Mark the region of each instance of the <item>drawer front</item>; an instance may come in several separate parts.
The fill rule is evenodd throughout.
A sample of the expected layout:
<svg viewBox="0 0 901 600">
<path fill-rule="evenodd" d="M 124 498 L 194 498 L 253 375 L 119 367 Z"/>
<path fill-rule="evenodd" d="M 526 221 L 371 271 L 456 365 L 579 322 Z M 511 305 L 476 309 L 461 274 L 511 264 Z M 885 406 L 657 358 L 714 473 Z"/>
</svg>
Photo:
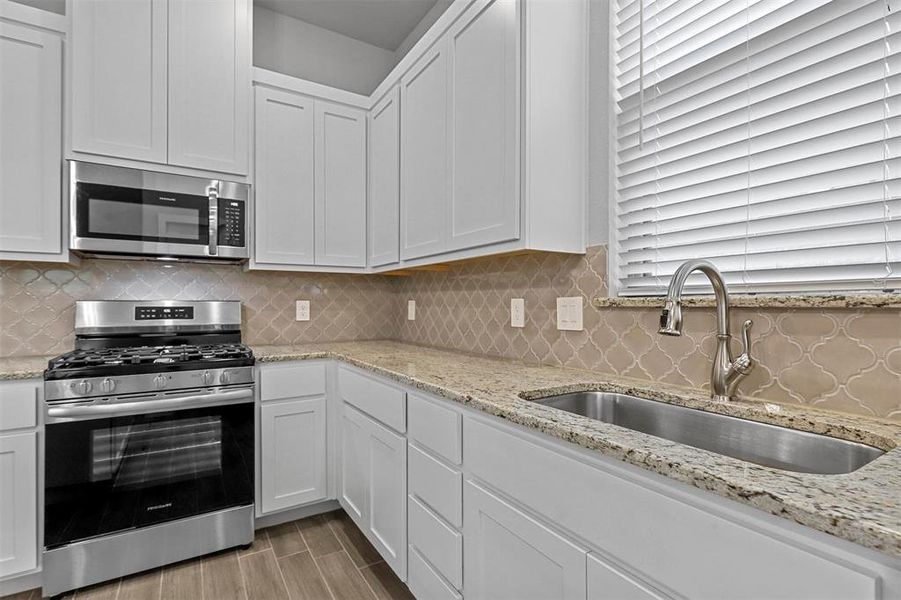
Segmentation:
<svg viewBox="0 0 901 600">
<path fill-rule="evenodd" d="M 414 394 L 410 394 L 408 402 L 409 437 L 454 464 L 461 464 L 462 458 L 462 415 L 453 409 L 425 399 Z"/>
<path fill-rule="evenodd" d="M 293 363 L 261 365 L 260 370 L 260 398 L 263 402 L 273 400 L 320 395 L 324 395 L 326 391 L 326 369 L 324 363 Z"/>
<path fill-rule="evenodd" d="M 462 600 L 462 596 L 450 587 L 421 556 L 415 548 L 411 547 L 409 554 L 408 587 L 415 598 L 423 600 Z"/>
<path fill-rule="evenodd" d="M 454 527 L 462 528 L 462 473 L 446 465 L 422 450 L 411 444 L 408 453 L 408 477 L 410 492 Z"/>
<path fill-rule="evenodd" d="M 406 393 L 401 389 L 382 382 L 375 378 L 357 372 L 344 367 L 339 367 L 338 374 L 338 386 L 340 395 L 343 400 L 399 432 L 406 432 Z"/>
<path fill-rule="evenodd" d="M 37 426 L 37 414 L 38 392 L 41 385 L 33 380 L 16 382 L 0 382 L 0 431 L 33 427 Z"/>
<path fill-rule="evenodd" d="M 468 417 L 464 421 L 466 441 L 465 462 L 473 474 L 561 528 L 575 532 L 634 571 L 683 597 L 706 598 L 756 599 L 773 597 L 805 599 L 847 598 L 870 599 L 878 597 L 879 578 L 871 572 L 836 559 L 832 560 L 708 510 L 706 506 L 691 504 L 637 478 L 627 477 L 569 458 L 531 440 Z M 603 498 L 603 510 L 598 510 L 598 498 Z"/>
<path fill-rule="evenodd" d="M 458 589 L 462 588 L 462 556 L 463 550 L 462 535 L 440 520 L 438 516 L 433 513 L 415 498 L 411 496 L 409 500 L 409 537 L 410 545 L 421 553 L 451 585 Z"/>
</svg>

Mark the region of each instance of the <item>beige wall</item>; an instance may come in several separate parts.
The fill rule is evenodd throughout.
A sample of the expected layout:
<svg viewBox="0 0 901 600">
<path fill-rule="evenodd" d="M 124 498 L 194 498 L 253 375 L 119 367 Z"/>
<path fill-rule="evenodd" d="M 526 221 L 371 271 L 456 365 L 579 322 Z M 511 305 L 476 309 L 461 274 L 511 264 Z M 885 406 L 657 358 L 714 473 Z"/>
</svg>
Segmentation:
<svg viewBox="0 0 901 600">
<path fill-rule="evenodd" d="M 74 302 L 79 299 L 237 299 L 244 303 L 245 340 L 252 344 L 288 344 L 333 340 L 395 338 L 409 342 L 706 388 L 713 347 L 714 316 L 712 308 L 686 308 L 685 333 L 680 339 L 656 335 L 657 310 L 590 307 L 590 299 L 605 292 L 606 252 L 600 245 L 584 256 L 546 254 L 482 259 L 453 266 L 450 271 L 421 273 L 403 279 L 374 276 L 244 272 L 240 267 L 184 264 L 169 267 L 149 262 L 85 260 L 80 268 L 32 263 L 0 263 L 0 356 L 54 355 L 73 348 Z M 745 395 L 901 420 L 901 311 L 896 309 L 784 310 L 735 309 L 732 327 L 747 317 L 755 320 L 753 352 L 760 364 L 740 388 Z M 560 333 L 555 326 L 556 296 L 583 296 L 585 331 Z M 514 329 L 509 326 L 509 299 L 517 297 L 526 299 L 526 328 Z M 313 320 L 308 323 L 294 322 L 294 300 L 311 298 Z M 405 320 L 407 299 L 417 301 L 416 321 Z"/>
</svg>

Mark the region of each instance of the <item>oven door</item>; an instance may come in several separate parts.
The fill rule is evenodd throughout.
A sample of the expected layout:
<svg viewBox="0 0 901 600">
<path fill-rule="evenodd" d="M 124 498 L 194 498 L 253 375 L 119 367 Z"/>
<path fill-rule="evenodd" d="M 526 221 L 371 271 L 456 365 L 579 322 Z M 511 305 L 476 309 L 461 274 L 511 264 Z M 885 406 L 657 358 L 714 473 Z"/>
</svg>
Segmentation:
<svg viewBox="0 0 901 600">
<path fill-rule="evenodd" d="M 254 460 L 254 409 L 252 388 L 221 392 L 198 391 L 150 399 L 128 398 L 98 405 L 48 405 L 46 415 L 44 550 L 48 550 L 75 542 L 219 510 L 253 504 Z"/>
</svg>

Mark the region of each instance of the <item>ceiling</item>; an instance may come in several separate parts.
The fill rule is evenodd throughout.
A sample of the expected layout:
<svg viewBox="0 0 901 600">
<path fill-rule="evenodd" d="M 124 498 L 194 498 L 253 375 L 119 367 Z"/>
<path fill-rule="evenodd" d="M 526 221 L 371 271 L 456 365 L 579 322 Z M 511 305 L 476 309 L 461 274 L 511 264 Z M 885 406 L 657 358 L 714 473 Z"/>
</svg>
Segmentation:
<svg viewBox="0 0 901 600">
<path fill-rule="evenodd" d="M 435 4 L 438 0 L 255 0 L 255 4 L 274 11 L 379 47 L 391 51 L 396 50 L 407 36 Z"/>
</svg>

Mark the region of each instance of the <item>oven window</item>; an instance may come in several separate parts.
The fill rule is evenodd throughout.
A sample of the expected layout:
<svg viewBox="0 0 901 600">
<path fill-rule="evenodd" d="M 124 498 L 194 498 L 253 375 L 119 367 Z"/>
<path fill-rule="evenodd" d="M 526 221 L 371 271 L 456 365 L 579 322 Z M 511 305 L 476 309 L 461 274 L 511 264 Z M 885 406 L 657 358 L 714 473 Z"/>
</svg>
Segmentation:
<svg viewBox="0 0 901 600">
<path fill-rule="evenodd" d="M 115 240 L 129 240 L 152 243 L 207 245 L 209 241 L 209 197 L 147 190 L 81 182 L 76 184 L 76 232 L 79 237 Z"/>
<path fill-rule="evenodd" d="M 126 235 L 142 239 L 158 238 L 177 239 L 195 243 L 199 242 L 201 217 L 198 210 L 171 206 L 119 202 L 94 198 L 89 198 L 88 203 L 88 228 L 94 234 L 106 235 L 110 234 Z"/>
<path fill-rule="evenodd" d="M 46 429 L 45 494 L 45 545 L 48 549 L 98 536 L 253 503 L 254 459 L 254 417 L 252 402 L 217 407 L 83 421 L 47 424 Z"/>
</svg>

